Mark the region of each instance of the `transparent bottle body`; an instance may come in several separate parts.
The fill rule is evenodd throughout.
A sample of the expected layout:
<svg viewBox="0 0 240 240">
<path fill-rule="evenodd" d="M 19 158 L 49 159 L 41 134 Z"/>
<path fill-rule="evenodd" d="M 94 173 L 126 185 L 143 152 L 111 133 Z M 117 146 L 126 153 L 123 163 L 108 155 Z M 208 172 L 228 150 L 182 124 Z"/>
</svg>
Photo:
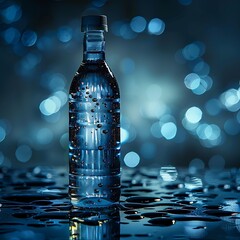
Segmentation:
<svg viewBox="0 0 240 240">
<path fill-rule="evenodd" d="M 69 190 L 69 194 L 72 204 L 76 206 L 94 208 L 110 206 L 119 201 L 120 195 L 120 101 L 119 88 L 116 80 L 103 59 L 98 61 L 84 61 L 80 67 L 73 80 L 70 88 L 69 99 Z"/>
</svg>

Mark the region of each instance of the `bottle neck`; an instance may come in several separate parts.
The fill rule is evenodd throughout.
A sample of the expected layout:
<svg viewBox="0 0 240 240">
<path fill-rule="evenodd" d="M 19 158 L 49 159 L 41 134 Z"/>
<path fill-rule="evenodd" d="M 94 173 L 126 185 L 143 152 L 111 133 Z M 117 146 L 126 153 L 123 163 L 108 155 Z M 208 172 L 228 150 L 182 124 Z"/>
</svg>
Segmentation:
<svg viewBox="0 0 240 240">
<path fill-rule="evenodd" d="M 102 30 L 93 30 L 85 32 L 84 36 L 83 51 L 83 61 L 94 61 L 105 60 L 105 45 L 104 34 Z"/>
</svg>

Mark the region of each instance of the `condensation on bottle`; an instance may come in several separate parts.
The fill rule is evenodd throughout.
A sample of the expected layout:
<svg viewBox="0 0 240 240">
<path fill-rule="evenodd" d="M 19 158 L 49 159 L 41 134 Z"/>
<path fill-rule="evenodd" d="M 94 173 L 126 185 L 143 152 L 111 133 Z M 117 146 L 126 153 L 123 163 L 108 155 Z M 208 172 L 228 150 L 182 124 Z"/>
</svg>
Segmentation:
<svg viewBox="0 0 240 240">
<path fill-rule="evenodd" d="M 107 20 L 106 16 L 100 15 L 82 17 L 82 31 L 84 32 L 83 55 L 83 60 L 71 83 L 69 95 L 69 194 L 72 204 L 77 207 L 92 208 L 99 208 L 113 206 L 119 202 L 120 194 L 120 96 L 118 84 L 114 76 L 106 63 L 104 49 L 105 45 L 104 36 L 104 31 L 107 31 Z"/>
</svg>

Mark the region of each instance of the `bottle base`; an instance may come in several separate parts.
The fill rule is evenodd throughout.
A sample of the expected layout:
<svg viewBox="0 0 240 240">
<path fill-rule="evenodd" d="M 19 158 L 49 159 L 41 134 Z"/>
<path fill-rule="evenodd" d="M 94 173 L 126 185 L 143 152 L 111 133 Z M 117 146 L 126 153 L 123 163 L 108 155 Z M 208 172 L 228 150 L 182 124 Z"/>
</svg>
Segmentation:
<svg viewBox="0 0 240 240">
<path fill-rule="evenodd" d="M 74 207 L 81 208 L 86 208 L 90 209 L 103 208 L 110 208 L 119 205 L 119 202 L 112 202 L 106 199 L 97 197 L 86 197 L 88 198 L 74 199 L 72 197 L 71 202 L 71 203 Z"/>
</svg>

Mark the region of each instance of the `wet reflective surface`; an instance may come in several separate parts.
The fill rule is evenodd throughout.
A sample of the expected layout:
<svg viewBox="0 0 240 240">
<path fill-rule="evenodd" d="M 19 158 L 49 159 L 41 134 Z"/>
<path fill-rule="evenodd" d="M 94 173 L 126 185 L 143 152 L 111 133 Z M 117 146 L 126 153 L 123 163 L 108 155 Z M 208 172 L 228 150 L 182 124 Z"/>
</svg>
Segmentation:
<svg viewBox="0 0 240 240">
<path fill-rule="evenodd" d="M 172 168 L 166 167 L 159 169 L 142 168 L 137 170 L 123 169 L 121 204 L 112 208 L 106 208 L 101 211 L 72 208 L 67 194 L 68 182 L 68 177 L 66 169 L 51 169 L 43 167 L 36 167 L 28 170 L 13 170 L 2 168 L 0 172 L 1 195 L 0 200 L 0 239 L 41 239 L 84 239 L 88 240 L 101 239 L 240 239 L 240 196 L 239 173 L 238 169 L 231 169 L 220 171 L 198 171 L 192 174 L 185 169 L 174 169 L 174 177 L 164 177 L 172 174 Z"/>
</svg>

